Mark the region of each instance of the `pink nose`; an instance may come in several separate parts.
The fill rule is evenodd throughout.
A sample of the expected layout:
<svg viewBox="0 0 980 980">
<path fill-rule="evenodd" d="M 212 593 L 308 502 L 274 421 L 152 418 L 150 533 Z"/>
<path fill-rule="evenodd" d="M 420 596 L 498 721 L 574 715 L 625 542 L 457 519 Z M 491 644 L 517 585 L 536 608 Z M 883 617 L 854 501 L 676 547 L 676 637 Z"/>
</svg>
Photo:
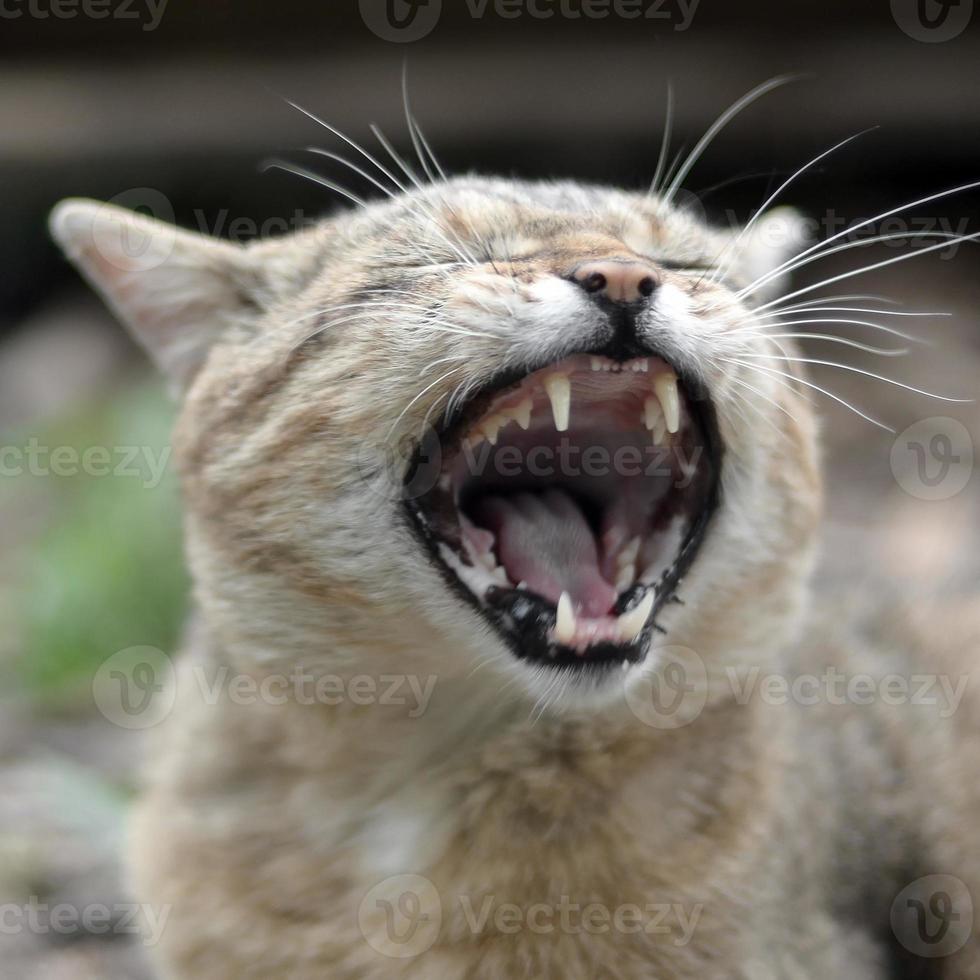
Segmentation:
<svg viewBox="0 0 980 980">
<path fill-rule="evenodd" d="M 572 276 L 588 293 L 604 296 L 615 302 L 632 302 L 651 296 L 658 284 L 655 269 L 643 263 L 627 260 L 605 260 L 585 263 L 577 267 Z"/>
</svg>

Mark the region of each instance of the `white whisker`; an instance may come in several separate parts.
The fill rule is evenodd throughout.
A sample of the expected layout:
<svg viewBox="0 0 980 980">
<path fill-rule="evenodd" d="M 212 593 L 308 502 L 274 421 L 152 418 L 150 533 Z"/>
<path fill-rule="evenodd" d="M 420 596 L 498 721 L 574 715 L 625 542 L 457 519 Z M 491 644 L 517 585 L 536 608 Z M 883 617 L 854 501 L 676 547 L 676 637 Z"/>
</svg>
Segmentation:
<svg viewBox="0 0 980 980">
<path fill-rule="evenodd" d="M 772 90 L 794 80 L 797 76 L 779 76 L 761 84 L 742 97 L 722 113 L 708 129 L 672 178 L 663 196 L 663 204 L 670 204 L 688 174 L 709 145 L 722 129 L 741 111 Z"/>
<path fill-rule="evenodd" d="M 777 369 L 745 362 L 736 358 L 729 358 L 728 360 L 747 369 L 764 372 L 770 375 L 785 378 L 792 382 L 798 383 L 817 391 L 832 399 L 872 424 L 894 434 L 894 429 L 868 415 L 841 397 L 807 380 Z"/>
<path fill-rule="evenodd" d="M 788 356 L 779 356 L 767 354 L 739 354 L 744 358 L 757 358 L 826 366 L 854 373 L 916 393 L 942 401 L 954 403 L 970 403 L 974 400 L 946 396 L 915 387 L 888 377 L 877 374 L 855 366 L 820 359 Z"/>
</svg>

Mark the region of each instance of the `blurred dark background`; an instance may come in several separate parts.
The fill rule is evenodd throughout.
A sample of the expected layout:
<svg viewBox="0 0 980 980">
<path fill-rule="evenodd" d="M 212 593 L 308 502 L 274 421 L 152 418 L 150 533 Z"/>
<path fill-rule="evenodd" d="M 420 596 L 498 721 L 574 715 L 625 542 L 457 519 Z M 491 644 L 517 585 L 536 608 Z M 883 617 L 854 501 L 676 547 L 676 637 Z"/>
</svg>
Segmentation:
<svg viewBox="0 0 980 980">
<path fill-rule="evenodd" d="M 855 221 L 980 176 L 980 13 L 963 0 L 938 28 L 922 23 L 916 0 L 750 2 L 598 1 L 607 17 L 584 16 L 590 0 L 537 0 L 538 18 L 511 0 L 428 0 L 400 42 L 382 20 L 385 0 L 150 2 L 145 0 L 4 0 L 0 32 L 0 447 L 136 447 L 165 454 L 172 409 L 143 358 L 51 245 L 45 227 L 47 211 L 63 196 L 88 196 L 146 208 L 195 230 L 239 238 L 284 231 L 346 204 L 321 186 L 260 165 L 272 157 L 303 163 L 364 193 L 368 186 L 302 152 L 309 144 L 343 152 L 341 141 L 284 102 L 291 98 L 358 140 L 370 142 L 372 121 L 405 153 L 409 149 L 402 104 L 403 69 L 415 114 L 446 170 L 585 179 L 646 188 L 660 150 L 668 82 L 676 98 L 673 149 L 690 148 L 720 112 L 759 82 L 787 72 L 804 76 L 743 111 L 713 143 L 685 182 L 711 219 L 746 219 L 780 181 L 822 150 L 861 130 L 877 127 L 800 179 L 785 199 L 822 223 Z M 174 652 L 187 596 L 173 474 L 109 479 L 79 472 L 62 475 L 5 467 L 0 486 L 0 902 L 65 901 L 74 907 L 126 898 L 116 854 L 144 731 L 122 729 L 94 706 L 92 682 L 110 655 L 139 644 Z M 814 366 L 814 380 L 896 430 L 951 432 L 966 482 L 943 499 L 929 499 L 896 461 L 896 438 L 814 392 L 826 424 L 828 513 L 822 581 L 867 575 L 915 597 L 940 582 L 976 584 L 978 499 L 971 455 L 980 427 L 976 405 L 938 402 L 851 371 Z M 952 313 L 900 324 L 925 340 L 903 361 L 812 343 L 805 352 L 950 396 L 975 397 L 980 361 L 978 250 L 969 244 L 874 271 L 829 290 L 882 295 L 897 309 Z M 25 930 L 0 936 L 0 978 L 146 976 L 140 948 L 125 938 Z M 907 218 L 962 233 L 980 231 L 980 193 L 973 191 L 917 208 Z M 895 247 L 845 252 L 807 270 L 809 279 L 897 256 Z M 878 342 L 860 328 L 837 327 L 839 335 Z M 659 15 L 629 19 L 615 11 L 638 9 Z M 925 0 L 927 15 L 941 17 L 937 0 Z"/>
</svg>

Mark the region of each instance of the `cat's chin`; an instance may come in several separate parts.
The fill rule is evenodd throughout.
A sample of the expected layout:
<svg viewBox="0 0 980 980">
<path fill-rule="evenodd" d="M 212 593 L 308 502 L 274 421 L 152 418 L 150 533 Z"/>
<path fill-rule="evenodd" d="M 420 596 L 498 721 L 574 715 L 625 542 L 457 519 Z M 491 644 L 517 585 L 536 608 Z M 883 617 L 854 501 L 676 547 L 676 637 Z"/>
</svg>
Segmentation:
<svg viewBox="0 0 980 980">
<path fill-rule="evenodd" d="M 668 602 L 681 602 L 677 588 L 695 560 L 718 500 L 722 448 L 712 404 L 699 383 L 659 356 L 615 356 L 615 352 L 577 353 L 520 376 L 497 377 L 446 420 L 438 432 L 440 451 L 435 456 L 420 449 L 406 478 L 406 486 L 420 486 L 419 471 L 438 458 L 438 470 L 426 474 L 425 492 L 406 493 L 406 506 L 413 524 L 449 587 L 485 617 L 520 661 L 594 675 L 644 660 L 661 611 Z"/>
</svg>

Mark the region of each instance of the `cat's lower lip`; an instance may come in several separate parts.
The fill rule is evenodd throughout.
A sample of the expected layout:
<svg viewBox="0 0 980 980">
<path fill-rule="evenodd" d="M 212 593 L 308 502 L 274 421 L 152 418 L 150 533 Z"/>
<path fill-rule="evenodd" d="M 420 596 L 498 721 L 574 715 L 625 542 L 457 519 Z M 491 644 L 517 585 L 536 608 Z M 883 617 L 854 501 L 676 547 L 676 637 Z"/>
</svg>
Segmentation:
<svg viewBox="0 0 980 980">
<path fill-rule="evenodd" d="M 655 355 L 618 360 L 599 354 L 575 354 L 510 382 L 488 387 L 440 432 L 443 465 L 432 489 L 406 503 L 413 522 L 450 585 L 489 620 L 520 659 L 576 669 L 628 665 L 644 658 L 660 610 L 671 600 L 700 543 L 717 498 L 720 446 L 710 401 L 690 396 L 691 388 L 667 361 Z"/>
</svg>

